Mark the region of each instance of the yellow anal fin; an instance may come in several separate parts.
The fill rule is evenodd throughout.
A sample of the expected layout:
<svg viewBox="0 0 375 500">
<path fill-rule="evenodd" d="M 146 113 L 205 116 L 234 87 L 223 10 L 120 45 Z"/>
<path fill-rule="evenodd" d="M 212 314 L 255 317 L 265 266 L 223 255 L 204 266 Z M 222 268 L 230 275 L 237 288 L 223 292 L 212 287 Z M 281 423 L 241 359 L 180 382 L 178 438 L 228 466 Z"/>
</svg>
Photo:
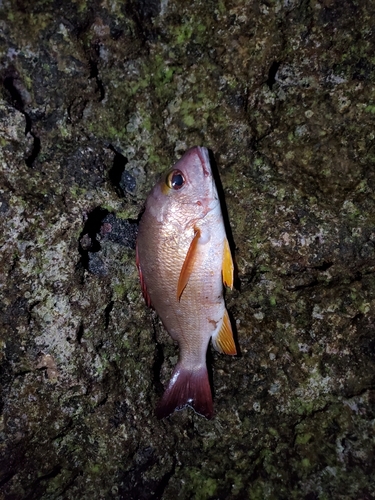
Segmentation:
<svg viewBox="0 0 375 500">
<path fill-rule="evenodd" d="M 229 317 L 227 310 L 225 308 L 225 311 L 221 328 L 212 338 L 212 342 L 215 349 L 220 352 L 230 355 L 236 355 L 237 351 L 234 340 L 233 335 L 232 329 Z"/>
<path fill-rule="evenodd" d="M 229 244 L 227 238 L 225 238 L 224 243 L 224 247 L 222 267 L 222 277 L 224 285 L 228 287 L 233 288 L 233 284 L 234 278 L 233 279 L 234 270 L 234 266 L 230 249 Z"/>
<path fill-rule="evenodd" d="M 180 300 L 182 294 L 188 282 L 194 267 L 197 257 L 199 240 L 201 235 L 201 231 L 196 228 L 194 237 L 191 243 L 184 261 L 180 274 L 177 289 L 177 300 Z"/>
</svg>

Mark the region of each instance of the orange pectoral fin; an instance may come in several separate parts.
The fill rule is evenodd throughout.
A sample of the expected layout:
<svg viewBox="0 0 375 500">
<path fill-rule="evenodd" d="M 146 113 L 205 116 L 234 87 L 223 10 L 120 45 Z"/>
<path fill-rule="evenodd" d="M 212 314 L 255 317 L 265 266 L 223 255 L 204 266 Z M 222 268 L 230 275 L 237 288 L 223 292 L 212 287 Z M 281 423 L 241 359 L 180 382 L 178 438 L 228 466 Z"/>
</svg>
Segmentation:
<svg viewBox="0 0 375 500">
<path fill-rule="evenodd" d="M 227 238 L 225 238 L 224 243 L 224 247 L 222 267 L 222 277 L 224 285 L 228 287 L 233 288 L 233 278 L 234 266 L 230 249 L 229 244 Z"/>
<path fill-rule="evenodd" d="M 199 240 L 201 235 L 201 231 L 196 228 L 194 237 L 191 243 L 184 262 L 180 274 L 177 289 L 177 299 L 180 300 L 182 294 L 188 282 L 195 265 L 197 257 Z"/>
<path fill-rule="evenodd" d="M 215 349 L 219 352 L 224 353 L 230 355 L 236 355 L 237 351 L 233 337 L 232 329 L 229 317 L 227 310 L 225 310 L 223 321 L 221 328 L 217 334 L 212 337 L 212 342 Z"/>
</svg>

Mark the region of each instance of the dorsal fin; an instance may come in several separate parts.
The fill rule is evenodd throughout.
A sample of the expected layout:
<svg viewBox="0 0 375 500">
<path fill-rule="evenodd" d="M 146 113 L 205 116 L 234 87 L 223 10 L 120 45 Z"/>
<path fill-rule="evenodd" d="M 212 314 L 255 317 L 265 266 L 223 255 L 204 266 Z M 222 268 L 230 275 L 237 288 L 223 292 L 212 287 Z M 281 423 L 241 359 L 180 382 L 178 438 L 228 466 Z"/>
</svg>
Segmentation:
<svg viewBox="0 0 375 500">
<path fill-rule="evenodd" d="M 182 294 L 187 284 L 194 267 L 196 260 L 199 241 L 201 234 L 200 228 L 195 228 L 195 234 L 193 240 L 192 240 L 183 264 L 180 274 L 177 289 L 177 299 L 180 300 Z"/>
<path fill-rule="evenodd" d="M 237 351 L 233 337 L 232 329 L 228 313 L 226 309 L 223 318 L 223 322 L 220 330 L 216 334 L 212 336 L 212 342 L 215 349 L 219 352 L 224 353 L 230 355 L 236 355 Z"/>
<path fill-rule="evenodd" d="M 233 286 L 233 278 L 234 266 L 230 249 L 228 241 L 226 236 L 224 242 L 224 247 L 222 267 L 222 277 L 224 285 L 230 287 L 232 290 Z"/>
</svg>

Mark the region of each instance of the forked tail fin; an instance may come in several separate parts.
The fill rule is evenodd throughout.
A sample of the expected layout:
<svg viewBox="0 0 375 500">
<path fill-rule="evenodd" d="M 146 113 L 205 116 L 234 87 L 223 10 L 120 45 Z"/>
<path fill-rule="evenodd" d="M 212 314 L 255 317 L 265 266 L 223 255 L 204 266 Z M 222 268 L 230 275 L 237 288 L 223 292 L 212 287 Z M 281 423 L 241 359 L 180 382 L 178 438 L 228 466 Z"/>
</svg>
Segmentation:
<svg viewBox="0 0 375 500">
<path fill-rule="evenodd" d="M 193 370 L 184 369 L 178 362 L 167 387 L 155 411 L 156 415 L 159 419 L 165 418 L 176 410 L 180 410 L 187 406 L 191 407 L 199 414 L 209 419 L 213 417 L 213 406 L 212 395 L 206 366 Z"/>
</svg>

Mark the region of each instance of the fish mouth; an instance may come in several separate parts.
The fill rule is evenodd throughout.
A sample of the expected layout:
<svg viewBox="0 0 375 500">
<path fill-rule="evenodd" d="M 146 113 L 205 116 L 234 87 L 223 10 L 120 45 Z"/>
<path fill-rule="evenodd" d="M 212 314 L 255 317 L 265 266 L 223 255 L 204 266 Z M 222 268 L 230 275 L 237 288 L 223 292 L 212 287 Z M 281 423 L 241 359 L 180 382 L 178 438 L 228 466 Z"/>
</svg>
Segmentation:
<svg viewBox="0 0 375 500">
<path fill-rule="evenodd" d="M 202 167 L 205 178 L 211 175 L 210 161 L 208 152 L 207 148 L 203 147 L 199 147 L 196 149 L 198 149 L 197 153 L 201 162 Z"/>
<path fill-rule="evenodd" d="M 197 153 L 199 158 L 201 162 L 204 177 L 211 177 L 211 186 L 207 191 L 206 195 L 208 202 L 208 212 L 215 208 L 219 201 L 215 182 L 214 178 L 212 174 L 211 166 L 208 149 L 205 147 L 197 147 Z"/>
</svg>

